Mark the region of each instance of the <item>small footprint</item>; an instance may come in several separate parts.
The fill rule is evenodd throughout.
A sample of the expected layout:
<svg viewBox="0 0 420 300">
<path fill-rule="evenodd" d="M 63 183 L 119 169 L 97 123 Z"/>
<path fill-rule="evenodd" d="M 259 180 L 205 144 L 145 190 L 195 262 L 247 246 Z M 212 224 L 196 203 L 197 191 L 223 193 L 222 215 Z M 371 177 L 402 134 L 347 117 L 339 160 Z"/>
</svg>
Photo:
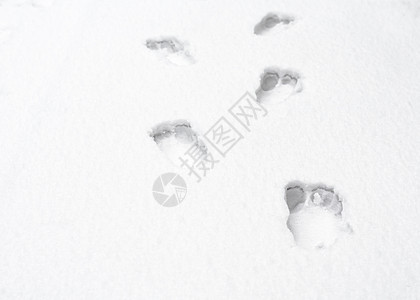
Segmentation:
<svg viewBox="0 0 420 300">
<path fill-rule="evenodd" d="M 187 43 L 179 41 L 179 40 L 173 37 L 165 37 L 167 38 L 155 39 L 148 39 L 146 42 L 146 47 L 149 49 L 157 52 L 159 56 L 165 59 L 171 63 L 179 66 L 184 65 L 190 65 L 195 63 L 195 60 L 191 54 L 189 45 Z"/>
<path fill-rule="evenodd" d="M 285 100 L 294 94 L 302 91 L 302 86 L 300 76 L 298 73 L 291 70 L 285 70 L 275 67 L 271 67 L 264 70 L 260 77 L 260 85 L 256 91 L 257 102 L 269 102 L 273 101 L 280 102 Z"/>
<path fill-rule="evenodd" d="M 277 28 L 285 28 L 289 27 L 293 22 L 294 24 L 295 19 L 294 17 L 287 15 L 281 15 L 274 13 L 268 13 L 267 15 L 263 17 L 261 21 L 257 24 L 255 25 L 254 30 L 254 34 L 259 35 L 263 35 L 267 33 L 276 27 Z"/>
<path fill-rule="evenodd" d="M 193 130 L 189 122 L 185 120 L 178 120 L 174 121 L 161 123 L 155 126 L 149 134 L 160 148 L 174 164 L 179 165 L 179 157 L 183 156 L 185 152 L 193 146 L 197 147 L 206 153 L 207 149 L 205 144 L 199 137 L 197 133 Z"/>
<path fill-rule="evenodd" d="M 330 247 L 344 233 L 352 233 L 351 226 L 342 219 L 343 201 L 333 188 L 322 184 L 316 185 L 310 185 L 296 181 L 288 184 L 285 188 L 285 200 L 289 210 L 290 214 L 287 221 L 287 226 L 292 233 L 297 245 L 309 249 L 316 249 Z"/>
</svg>

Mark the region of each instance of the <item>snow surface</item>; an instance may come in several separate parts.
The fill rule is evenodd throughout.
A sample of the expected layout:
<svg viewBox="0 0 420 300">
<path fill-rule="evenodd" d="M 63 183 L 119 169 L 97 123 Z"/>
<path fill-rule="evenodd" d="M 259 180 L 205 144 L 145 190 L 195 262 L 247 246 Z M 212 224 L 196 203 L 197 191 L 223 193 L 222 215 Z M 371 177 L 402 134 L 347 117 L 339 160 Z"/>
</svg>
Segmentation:
<svg viewBox="0 0 420 300">
<path fill-rule="evenodd" d="M 417 299 L 420 294 L 419 174 L 420 170 L 420 87 L 420 6 L 418 1 L 383 0 L 256 1 L 188 0 L 54 1 L 0 0 L 0 299 Z M 268 68 L 292 69 L 300 74 L 304 89 L 284 101 L 271 101 L 265 106 L 268 112 L 200 183 L 169 161 L 149 135 L 151 128 L 162 122 L 184 119 L 189 121 L 197 134 L 202 135 L 247 91 L 253 93 L 259 88 L 261 74 Z M 343 216 L 354 231 L 326 249 L 307 250 L 297 246 L 287 225 L 289 211 L 284 198 L 284 187 L 293 180 L 312 183 L 321 182 L 338 190 L 344 201 Z M 168 172 L 180 173 L 189 186 L 186 198 L 178 207 L 161 207 L 153 198 L 151 188 L 158 175 Z M 194 63 L 180 66 L 166 63 L 145 46 L 147 39 L 170 36 L 189 44 L 194 51 Z M 255 25 L 272 12 L 294 17 L 294 24 L 262 35 L 254 35 Z"/>
</svg>

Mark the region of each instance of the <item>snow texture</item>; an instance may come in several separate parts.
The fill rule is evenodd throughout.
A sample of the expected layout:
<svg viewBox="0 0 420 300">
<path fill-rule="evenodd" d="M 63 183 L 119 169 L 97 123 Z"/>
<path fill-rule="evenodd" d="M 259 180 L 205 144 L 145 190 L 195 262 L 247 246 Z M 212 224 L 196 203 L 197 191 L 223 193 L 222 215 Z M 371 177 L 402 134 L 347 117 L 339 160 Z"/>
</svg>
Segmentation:
<svg viewBox="0 0 420 300">
<path fill-rule="evenodd" d="M 420 121 L 420 22 L 418 0 L 365 1 L 309 0 L 226 1 L 222 0 L 88 0 L 56 1 L 0 0 L 0 277 L 0 300 L 35 299 L 330 299 L 418 299 L 420 294 L 420 200 Z M 168 121 L 172 131 L 163 133 L 161 142 L 172 140 L 176 143 L 193 136 L 187 126 L 180 126 L 182 133 L 176 135 L 172 120 L 187 120 L 198 137 L 214 125 L 247 92 L 253 94 L 260 88 L 268 96 L 277 91 L 280 96 L 258 97 L 268 114 L 253 124 L 250 133 L 229 118 L 244 136 L 200 183 L 165 158 L 165 154 L 147 133 L 159 122 Z M 186 181 L 188 193 L 182 204 L 168 209 L 156 202 L 151 189 L 157 177 L 168 172 L 178 173 Z M 297 209 L 303 202 L 300 188 L 286 203 L 284 186 L 297 179 L 306 184 L 321 182 L 335 187 L 333 194 L 323 190 L 305 201 L 313 208 Z M 185 48 L 196 61 L 180 68 L 169 61 L 177 56 L 170 48 L 152 50 L 146 47 L 146 41 L 172 41 L 175 36 L 182 62 Z M 293 16 L 294 21 L 287 25 L 279 23 L 261 35 L 254 34 L 255 25 L 270 13 Z M 351 224 L 353 235 L 341 230 L 340 223 Z M 309 230 L 298 231 L 299 224 L 318 224 Z M 305 84 L 298 94 L 292 77 Z M 319 249 L 308 250 L 294 239 L 298 240 Z M 337 192 L 343 201 L 335 201 Z"/>
<path fill-rule="evenodd" d="M 6 28 L 0 28 L 0 44 L 4 43 L 11 37 L 12 33 L 12 31 L 10 29 Z"/>
</svg>

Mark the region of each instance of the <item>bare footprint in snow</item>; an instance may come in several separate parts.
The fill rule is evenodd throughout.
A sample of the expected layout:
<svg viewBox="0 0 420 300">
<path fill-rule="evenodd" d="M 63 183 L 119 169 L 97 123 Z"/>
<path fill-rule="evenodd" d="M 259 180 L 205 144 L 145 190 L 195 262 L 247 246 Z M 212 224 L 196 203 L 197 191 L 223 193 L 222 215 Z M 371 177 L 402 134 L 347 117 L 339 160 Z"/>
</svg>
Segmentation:
<svg viewBox="0 0 420 300">
<path fill-rule="evenodd" d="M 292 182 L 285 187 L 285 198 L 290 214 L 287 221 L 287 226 L 292 233 L 297 245 L 309 249 L 317 249 L 329 247 L 343 234 L 352 232 L 350 225 L 345 222 L 342 217 L 343 203 L 340 197 L 333 188 L 323 185 L 308 185 L 301 182 Z"/>
<path fill-rule="evenodd" d="M 190 48 L 187 43 L 179 41 L 179 40 L 173 37 L 165 37 L 167 38 L 153 39 L 148 39 L 146 42 L 146 47 L 149 49 L 154 51 L 162 58 L 173 64 L 181 66 L 182 65 L 190 65 L 195 63 L 194 59 L 190 52 Z"/>
<path fill-rule="evenodd" d="M 179 165 L 179 157 L 181 157 L 192 147 L 198 147 L 202 152 L 207 152 L 207 149 L 205 145 L 199 138 L 196 132 L 192 128 L 189 122 L 185 120 L 178 120 L 174 121 L 161 123 L 155 126 L 150 133 L 150 135 L 159 147 L 174 164 Z"/>
<path fill-rule="evenodd" d="M 255 25 L 254 29 L 254 33 L 257 35 L 263 35 L 268 33 L 269 32 L 274 31 L 274 29 L 285 29 L 289 27 L 295 21 L 294 17 L 288 15 L 272 13 L 268 13 L 267 15 L 263 17 L 261 21 L 257 24 Z"/>
<path fill-rule="evenodd" d="M 255 93 L 256 93 L 257 101 L 260 102 L 281 102 L 289 98 L 292 94 L 298 93 L 302 91 L 302 85 L 300 76 L 297 72 L 290 70 L 286 70 L 275 67 L 271 67 L 264 70 L 260 77 L 260 84 Z"/>
</svg>

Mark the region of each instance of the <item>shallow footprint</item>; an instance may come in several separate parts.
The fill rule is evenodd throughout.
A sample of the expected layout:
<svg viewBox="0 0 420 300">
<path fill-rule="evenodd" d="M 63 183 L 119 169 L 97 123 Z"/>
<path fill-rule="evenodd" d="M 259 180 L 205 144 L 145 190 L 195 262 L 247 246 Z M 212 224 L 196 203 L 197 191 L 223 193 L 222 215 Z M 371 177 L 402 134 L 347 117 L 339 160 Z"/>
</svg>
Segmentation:
<svg viewBox="0 0 420 300">
<path fill-rule="evenodd" d="M 300 75 L 296 71 L 282 69 L 275 67 L 271 67 L 264 70 L 260 77 L 260 84 L 255 93 L 256 93 L 257 101 L 260 102 L 281 102 L 289 98 L 292 94 L 298 93 L 302 91 L 302 87 Z"/>
<path fill-rule="evenodd" d="M 290 214 L 287 221 L 287 225 L 293 236 L 297 245 L 304 248 L 313 249 L 325 248 L 333 245 L 342 233 L 351 233 L 351 228 L 342 218 L 343 205 L 340 196 L 335 192 L 334 188 L 323 185 L 310 185 L 299 182 L 292 182 L 285 187 L 285 200 L 288 206 Z"/>
<path fill-rule="evenodd" d="M 194 59 L 190 52 L 188 44 L 184 42 L 184 43 L 173 37 L 165 37 L 167 38 L 153 39 L 148 39 L 146 42 L 146 47 L 151 50 L 156 51 L 161 58 L 165 59 L 169 62 L 176 65 L 188 65 L 196 63 Z"/>
<path fill-rule="evenodd" d="M 179 157 L 182 157 L 186 151 L 192 147 L 196 147 L 205 153 L 207 150 L 205 145 L 199 138 L 197 133 L 192 128 L 189 122 L 185 120 L 178 120 L 174 121 L 170 121 L 161 123 L 155 126 L 149 134 L 151 136 L 158 146 L 174 164 L 179 165 Z"/>
<path fill-rule="evenodd" d="M 261 21 L 255 25 L 254 30 L 254 34 L 259 35 L 263 35 L 267 33 L 273 29 L 274 28 L 278 29 L 279 28 L 286 28 L 290 26 L 295 20 L 295 18 L 291 16 L 285 15 L 281 15 L 274 13 L 268 13 L 267 15 L 263 17 Z"/>
</svg>

